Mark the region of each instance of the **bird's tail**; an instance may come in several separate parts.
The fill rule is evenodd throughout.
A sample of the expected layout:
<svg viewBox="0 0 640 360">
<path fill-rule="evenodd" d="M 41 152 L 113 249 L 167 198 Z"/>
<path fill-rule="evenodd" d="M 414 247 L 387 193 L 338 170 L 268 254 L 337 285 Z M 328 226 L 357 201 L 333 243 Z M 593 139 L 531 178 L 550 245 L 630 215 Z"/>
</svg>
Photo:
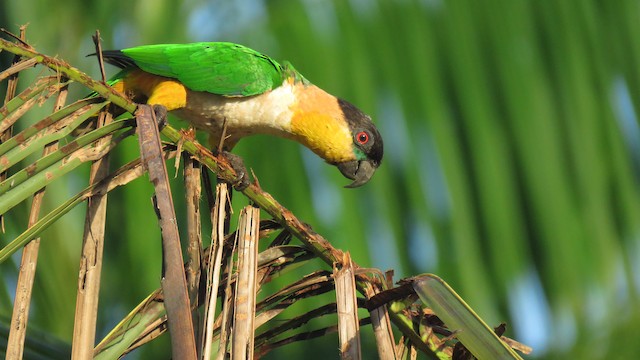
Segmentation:
<svg viewBox="0 0 640 360">
<path fill-rule="evenodd" d="M 107 85 L 114 87 L 126 76 L 126 74 L 137 67 L 131 59 L 127 57 L 119 50 L 108 50 L 102 52 L 104 61 L 112 65 L 119 67 L 124 69 L 106 81 Z M 97 117 L 97 116 L 88 119 L 88 120 L 85 124 L 74 131 L 73 135 L 78 136 L 95 129 Z M 101 96 L 97 93 L 93 92 L 84 97 L 87 98 L 97 98 Z M 117 116 L 121 115 L 126 112 L 120 109 L 121 110 L 114 110 L 114 115 Z M 86 56 L 97 56 L 96 52 Z"/>
<path fill-rule="evenodd" d="M 112 87 L 118 83 L 133 69 L 137 69 L 138 67 L 132 59 L 127 56 L 119 50 L 103 50 L 102 53 L 103 60 L 107 63 L 123 69 L 123 70 L 118 73 L 107 81 L 107 84 Z M 96 97 L 97 95 L 95 92 L 88 95 L 87 97 Z M 98 53 L 92 53 L 87 55 L 87 57 L 92 56 L 96 56 Z"/>
<path fill-rule="evenodd" d="M 105 50 L 101 52 L 105 62 L 123 69 L 132 68 L 136 68 L 138 67 L 132 59 L 127 56 L 119 50 Z M 98 53 L 93 53 L 86 56 L 96 56 Z"/>
</svg>

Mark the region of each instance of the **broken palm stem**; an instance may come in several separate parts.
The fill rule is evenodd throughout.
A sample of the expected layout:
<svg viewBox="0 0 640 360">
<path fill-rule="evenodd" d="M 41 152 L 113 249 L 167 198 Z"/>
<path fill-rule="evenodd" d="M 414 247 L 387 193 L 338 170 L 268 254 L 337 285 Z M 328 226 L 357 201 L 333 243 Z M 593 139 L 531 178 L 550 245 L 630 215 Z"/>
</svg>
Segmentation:
<svg viewBox="0 0 640 360">
<path fill-rule="evenodd" d="M 155 190 L 154 203 L 161 228 L 163 256 L 163 272 L 161 282 L 165 298 L 165 304 L 172 347 L 172 354 L 174 359 L 197 359 L 194 329 L 192 319 L 186 279 L 174 205 L 169 184 L 166 166 L 162 151 L 154 110 L 149 105 L 140 105 L 136 113 L 136 117 L 138 128 L 141 157 Z"/>
</svg>

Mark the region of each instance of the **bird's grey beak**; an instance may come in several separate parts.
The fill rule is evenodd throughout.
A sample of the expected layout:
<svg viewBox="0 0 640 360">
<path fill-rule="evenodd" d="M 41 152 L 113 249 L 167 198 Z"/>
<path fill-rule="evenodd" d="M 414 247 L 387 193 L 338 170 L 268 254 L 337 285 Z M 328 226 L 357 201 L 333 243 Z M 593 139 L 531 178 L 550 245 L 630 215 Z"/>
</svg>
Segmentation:
<svg viewBox="0 0 640 360">
<path fill-rule="evenodd" d="M 354 181 L 350 184 L 345 186 L 347 188 L 353 188 L 358 187 L 368 182 L 377 168 L 369 161 L 364 160 L 362 161 L 355 161 L 351 161 L 340 163 L 336 165 L 342 174 L 346 177 Z"/>
</svg>

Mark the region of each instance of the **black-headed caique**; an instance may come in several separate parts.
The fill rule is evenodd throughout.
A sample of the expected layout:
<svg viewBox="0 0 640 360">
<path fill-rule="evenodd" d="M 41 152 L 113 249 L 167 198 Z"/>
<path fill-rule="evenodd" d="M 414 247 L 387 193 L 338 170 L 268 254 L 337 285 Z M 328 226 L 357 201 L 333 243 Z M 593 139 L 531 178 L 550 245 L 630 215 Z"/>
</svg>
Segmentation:
<svg viewBox="0 0 640 360">
<path fill-rule="evenodd" d="M 381 162 L 383 154 L 383 144 L 381 136 L 369 117 L 349 102 L 331 95 L 309 82 L 287 62 L 279 63 L 267 56 L 241 45 L 225 42 L 200 42 L 202 43 L 149 45 L 102 53 L 105 61 L 124 69 L 114 78 L 113 87 L 137 101 L 155 105 L 162 105 L 180 118 L 209 133 L 213 139 L 220 139 L 224 123 L 227 137 L 224 141 L 225 149 L 230 150 L 242 137 L 254 134 L 270 134 L 297 141 L 310 149 L 329 163 L 337 166 L 343 175 L 354 181 L 346 187 L 359 187 L 369 180 Z"/>
</svg>

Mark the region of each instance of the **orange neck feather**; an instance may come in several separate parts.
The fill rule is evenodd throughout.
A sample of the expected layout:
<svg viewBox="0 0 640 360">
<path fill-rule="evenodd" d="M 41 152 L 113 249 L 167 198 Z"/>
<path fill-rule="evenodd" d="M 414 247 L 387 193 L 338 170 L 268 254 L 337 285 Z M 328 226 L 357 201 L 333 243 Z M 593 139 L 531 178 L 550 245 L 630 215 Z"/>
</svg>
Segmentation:
<svg viewBox="0 0 640 360">
<path fill-rule="evenodd" d="M 350 131 L 339 106 L 336 98 L 316 86 L 297 84 L 295 89 L 296 103 L 292 108 L 293 114 L 291 121 L 291 131 L 299 141 L 330 163 L 337 163 L 356 159 L 352 149 L 352 140 Z"/>
</svg>

